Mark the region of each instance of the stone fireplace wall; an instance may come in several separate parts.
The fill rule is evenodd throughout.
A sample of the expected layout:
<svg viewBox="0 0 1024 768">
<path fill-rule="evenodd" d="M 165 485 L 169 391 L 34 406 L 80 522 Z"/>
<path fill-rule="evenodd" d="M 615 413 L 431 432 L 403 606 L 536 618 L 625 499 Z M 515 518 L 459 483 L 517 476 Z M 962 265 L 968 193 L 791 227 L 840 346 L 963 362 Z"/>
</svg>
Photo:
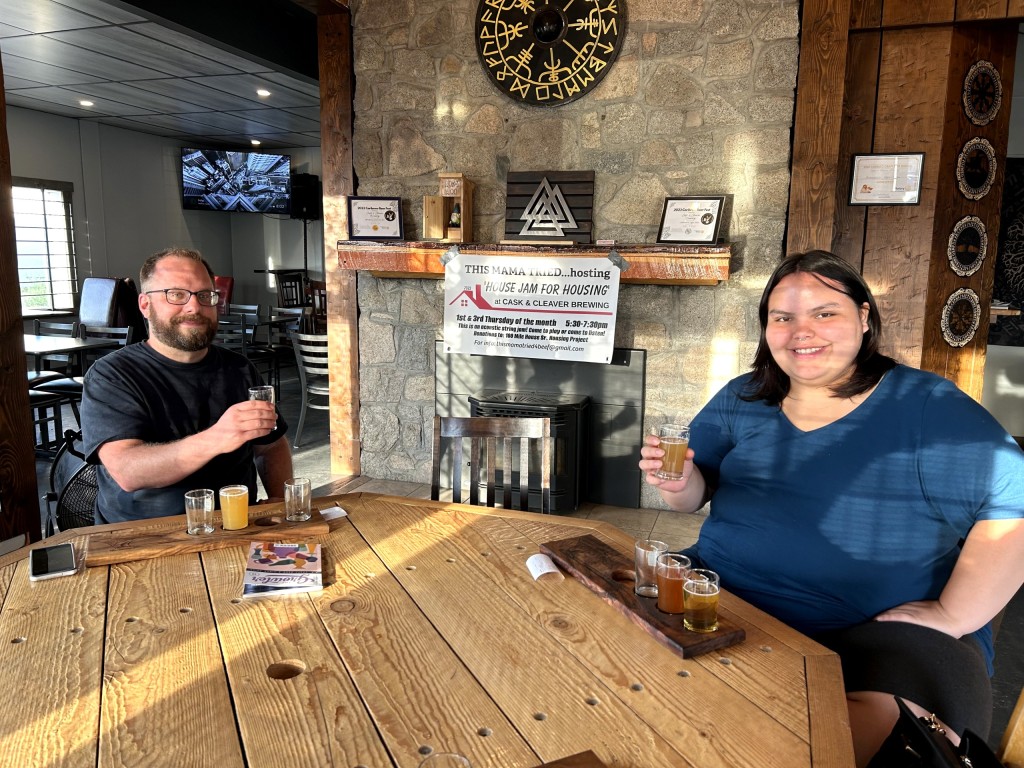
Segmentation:
<svg viewBox="0 0 1024 768">
<path fill-rule="evenodd" d="M 358 195 L 402 197 L 406 238 L 422 236 L 422 196 L 437 193 L 439 171 L 460 171 L 475 183 L 475 241 L 494 242 L 503 235 L 505 177 L 509 170 L 595 170 L 595 236 L 625 242 L 655 242 L 665 196 L 729 194 L 721 236 L 733 244 L 730 280 L 718 286 L 622 285 L 615 346 L 647 349 L 647 425 L 671 416 L 690 418 L 724 382 L 747 368 L 758 338 L 756 307 L 763 283 L 782 253 L 789 182 L 790 141 L 797 67 L 798 2 L 787 0 L 628 0 L 627 34 L 619 57 L 597 89 L 573 103 L 539 109 L 514 103 L 493 88 L 477 58 L 474 40 L 475 0 L 352 0 L 356 77 L 354 153 Z M 441 335 L 443 286 L 440 281 L 385 279 L 359 274 L 362 472 L 375 477 L 428 481 L 433 410 L 433 341 Z M 660 506 L 658 496 L 644 489 L 643 505 Z"/>
</svg>

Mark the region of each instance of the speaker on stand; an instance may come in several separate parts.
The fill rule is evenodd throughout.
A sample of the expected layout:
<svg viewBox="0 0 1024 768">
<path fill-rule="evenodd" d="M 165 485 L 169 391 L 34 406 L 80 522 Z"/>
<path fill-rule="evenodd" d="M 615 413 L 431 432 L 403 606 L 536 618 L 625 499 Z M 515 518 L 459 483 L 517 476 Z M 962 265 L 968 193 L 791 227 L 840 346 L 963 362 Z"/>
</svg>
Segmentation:
<svg viewBox="0 0 1024 768">
<path fill-rule="evenodd" d="M 307 236 L 308 222 L 322 219 L 322 190 L 319 177 L 313 174 L 292 174 L 291 179 L 291 188 L 292 192 L 290 218 L 295 219 L 301 219 L 303 223 L 303 244 L 304 266 L 305 274 L 308 281 L 308 243 Z"/>
</svg>

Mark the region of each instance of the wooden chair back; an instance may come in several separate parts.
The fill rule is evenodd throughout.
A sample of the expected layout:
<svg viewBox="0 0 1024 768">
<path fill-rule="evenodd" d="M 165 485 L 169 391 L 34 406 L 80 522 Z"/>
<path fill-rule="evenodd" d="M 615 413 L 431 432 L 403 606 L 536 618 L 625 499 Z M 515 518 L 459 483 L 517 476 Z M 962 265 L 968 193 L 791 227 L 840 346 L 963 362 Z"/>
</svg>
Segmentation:
<svg viewBox="0 0 1024 768">
<path fill-rule="evenodd" d="M 277 303 L 279 307 L 288 308 L 301 307 L 307 305 L 305 287 L 305 273 L 300 271 L 275 274 L 277 290 Z"/>
<path fill-rule="evenodd" d="M 312 310 L 312 317 L 314 333 L 319 334 L 327 333 L 327 289 L 325 281 L 309 281 L 309 287 Z"/>
<path fill-rule="evenodd" d="M 513 508 L 512 498 L 513 472 L 518 471 L 519 482 L 518 509 L 529 510 L 530 456 L 539 453 L 541 459 L 536 467 L 535 487 L 540 488 L 541 512 L 551 513 L 552 440 L 550 418 L 476 417 L 447 417 L 435 416 L 433 432 L 431 498 L 438 501 L 440 494 L 441 461 L 444 441 L 450 442 L 452 450 L 452 493 L 454 502 L 462 503 L 462 472 L 465 461 L 464 440 L 469 440 L 470 493 L 469 504 L 480 505 L 481 470 L 485 470 L 486 488 L 485 506 L 496 507 L 497 470 L 501 468 L 502 504 L 503 508 Z M 513 442 L 518 442 L 519 467 L 513 465 Z"/>
</svg>

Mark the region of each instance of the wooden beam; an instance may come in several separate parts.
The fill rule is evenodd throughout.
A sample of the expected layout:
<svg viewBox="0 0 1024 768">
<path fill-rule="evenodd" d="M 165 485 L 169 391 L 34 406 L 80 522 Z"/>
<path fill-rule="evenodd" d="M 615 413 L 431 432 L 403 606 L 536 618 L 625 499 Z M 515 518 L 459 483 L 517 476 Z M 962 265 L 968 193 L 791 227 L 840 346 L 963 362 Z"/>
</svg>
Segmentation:
<svg viewBox="0 0 1024 768">
<path fill-rule="evenodd" d="M 831 250 L 836 216 L 836 180 L 842 118 L 851 0 L 806 0 L 803 9 L 794 134 L 790 204 L 787 249 L 791 253 L 819 248 Z"/>
<path fill-rule="evenodd" d="M 320 72 L 324 243 L 335 243 L 348 237 L 346 198 L 354 193 L 354 178 L 352 149 L 353 95 L 351 15 L 347 8 L 329 4 L 321 7 L 318 17 L 318 43 Z M 358 475 L 360 471 L 358 308 L 355 271 L 340 269 L 336 258 L 326 258 L 325 266 L 328 295 L 328 345 L 330 361 L 330 399 L 331 471 L 335 474 Z"/>
<path fill-rule="evenodd" d="M 0 542 L 25 533 L 32 542 L 41 539 L 40 510 L 35 479 L 33 429 L 29 406 L 21 304 L 12 200 L 10 193 L 12 178 L 4 92 L 2 63 L 0 63 L 0 190 L 4 190 L 0 197 Z"/>
</svg>

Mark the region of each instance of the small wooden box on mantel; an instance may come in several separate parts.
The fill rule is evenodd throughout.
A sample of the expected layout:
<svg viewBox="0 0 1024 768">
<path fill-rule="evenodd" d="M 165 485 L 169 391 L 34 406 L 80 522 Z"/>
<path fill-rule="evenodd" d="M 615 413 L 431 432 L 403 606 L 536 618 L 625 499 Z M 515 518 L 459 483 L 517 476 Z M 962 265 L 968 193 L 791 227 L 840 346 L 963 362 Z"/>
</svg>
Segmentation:
<svg viewBox="0 0 1024 768">
<path fill-rule="evenodd" d="M 437 240 L 456 243 L 471 242 L 473 237 L 473 194 L 474 184 L 461 173 L 455 172 L 441 172 L 439 176 L 439 195 L 424 196 L 423 207 L 423 236 L 425 240 Z"/>
</svg>

